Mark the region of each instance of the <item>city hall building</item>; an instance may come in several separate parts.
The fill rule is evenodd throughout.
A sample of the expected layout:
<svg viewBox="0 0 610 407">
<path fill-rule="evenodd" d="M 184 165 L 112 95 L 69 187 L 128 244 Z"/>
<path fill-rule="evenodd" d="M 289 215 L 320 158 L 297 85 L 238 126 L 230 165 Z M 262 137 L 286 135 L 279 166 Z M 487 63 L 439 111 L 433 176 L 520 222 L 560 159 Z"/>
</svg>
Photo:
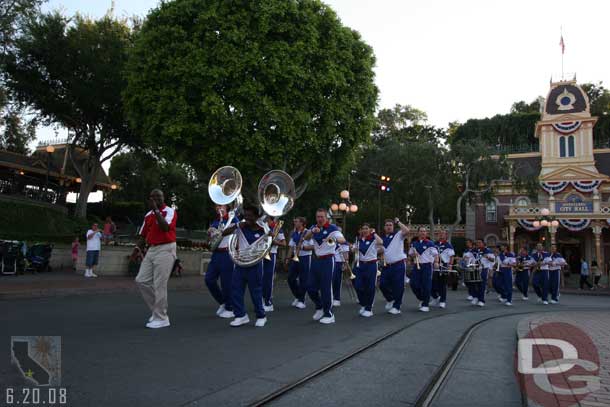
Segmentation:
<svg viewBox="0 0 610 407">
<path fill-rule="evenodd" d="M 610 148 L 596 148 L 593 138 L 593 131 L 597 118 L 590 115 L 588 96 L 574 80 L 551 83 L 550 91 L 542 105 L 541 120 L 536 124 L 535 135 L 539 142 L 539 151 L 507 155 L 518 175 L 537 180 L 539 187 L 536 200 L 513 188 L 510 182 L 501 183 L 496 187 L 493 201 L 468 206 L 466 216 L 466 236 L 470 238 L 482 238 L 489 246 L 506 242 L 514 252 L 525 246 L 531 250 L 538 242 L 555 243 L 568 261 L 574 263 L 582 256 L 589 261 L 595 259 L 602 265 L 605 259 L 610 260 Z"/>
</svg>

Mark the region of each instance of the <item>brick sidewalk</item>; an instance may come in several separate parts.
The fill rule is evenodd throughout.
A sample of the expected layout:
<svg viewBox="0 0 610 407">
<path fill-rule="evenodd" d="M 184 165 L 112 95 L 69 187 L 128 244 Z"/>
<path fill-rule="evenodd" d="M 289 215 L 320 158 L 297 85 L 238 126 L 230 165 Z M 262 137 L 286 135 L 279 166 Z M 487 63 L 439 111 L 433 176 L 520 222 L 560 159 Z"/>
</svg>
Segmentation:
<svg viewBox="0 0 610 407">
<path fill-rule="evenodd" d="M 589 336 L 597 350 L 599 357 L 599 367 L 600 389 L 592 393 L 588 394 L 585 398 L 575 405 L 590 406 L 610 406 L 610 316 L 607 312 L 591 311 L 589 312 L 572 312 L 540 314 L 533 317 L 522 319 L 518 325 L 518 336 L 520 339 L 525 337 L 533 330 L 539 328 L 544 324 L 555 323 L 566 323 L 581 329 Z M 528 406 L 539 406 L 540 404 L 534 402 L 528 399 Z M 575 384 L 576 387 L 582 386 L 582 382 Z M 557 348 L 558 353 L 562 353 Z M 558 358 L 562 355 L 556 355 Z M 527 388 L 524 389 L 527 394 Z"/>
</svg>

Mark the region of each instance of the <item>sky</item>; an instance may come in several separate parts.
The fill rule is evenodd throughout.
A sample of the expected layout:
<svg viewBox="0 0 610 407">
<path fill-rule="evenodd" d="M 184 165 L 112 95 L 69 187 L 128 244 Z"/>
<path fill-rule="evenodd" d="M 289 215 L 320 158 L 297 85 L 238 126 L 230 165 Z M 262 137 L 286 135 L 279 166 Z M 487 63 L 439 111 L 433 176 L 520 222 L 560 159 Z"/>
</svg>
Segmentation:
<svg viewBox="0 0 610 407">
<path fill-rule="evenodd" d="M 580 83 L 601 81 L 610 88 L 610 55 L 608 51 L 610 2 L 606 0 L 534 0 L 488 1 L 466 0 L 326 0 L 345 25 L 359 32 L 365 42 L 372 46 L 376 57 L 376 83 L 379 89 L 378 108 L 388 108 L 397 104 L 410 105 L 426 112 L 430 124 L 446 128 L 449 122 L 488 117 L 509 112 L 512 103 L 522 100 L 530 102 L 541 96 L 546 96 L 551 78 L 559 80 L 562 72 L 561 34 L 565 44 L 563 62 L 566 79 L 575 76 Z M 50 0 L 44 6 L 45 10 L 60 9 L 69 16 L 77 12 L 94 17 L 103 16 L 111 7 L 111 0 Z M 159 0 L 115 0 L 115 16 L 145 15 L 159 4 Z M 55 135 L 51 129 L 43 128 L 39 133 L 41 138 L 51 138 Z"/>
</svg>

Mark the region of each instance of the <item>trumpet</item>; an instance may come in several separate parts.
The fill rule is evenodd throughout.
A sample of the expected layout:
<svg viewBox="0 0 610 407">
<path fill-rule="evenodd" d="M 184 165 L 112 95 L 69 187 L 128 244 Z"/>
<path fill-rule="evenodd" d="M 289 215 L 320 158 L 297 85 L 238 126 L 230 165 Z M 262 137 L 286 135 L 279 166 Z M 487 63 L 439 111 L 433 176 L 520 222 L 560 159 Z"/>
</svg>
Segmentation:
<svg viewBox="0 0 610 407">
<path fill-rule="evenodd" d="M 299 262 L 299 256 L 302 246 L 304 240 L 305 232 L 306 234 L 305 228 L 302 232 L 301 236 L 298 243 L 295 247 L 294 252 L 292 259 L 292 261 L 297 262 Z"/>
</svg>

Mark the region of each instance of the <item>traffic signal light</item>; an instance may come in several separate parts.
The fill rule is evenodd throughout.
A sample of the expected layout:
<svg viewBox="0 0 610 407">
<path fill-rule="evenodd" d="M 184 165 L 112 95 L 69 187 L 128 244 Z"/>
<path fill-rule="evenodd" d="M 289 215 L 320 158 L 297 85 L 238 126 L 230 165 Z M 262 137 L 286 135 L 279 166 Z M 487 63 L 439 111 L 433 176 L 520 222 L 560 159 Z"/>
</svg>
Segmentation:
<svg viewBox="0 0 610 407">
<path fill-rule="evenodd" d="M 383 192 L 391 192 L 392 188 L 390 185 L 390 180 L 392 179 L 388 176 L 382 175 L 379 178 L 379 189 Z"/>
</svg>

